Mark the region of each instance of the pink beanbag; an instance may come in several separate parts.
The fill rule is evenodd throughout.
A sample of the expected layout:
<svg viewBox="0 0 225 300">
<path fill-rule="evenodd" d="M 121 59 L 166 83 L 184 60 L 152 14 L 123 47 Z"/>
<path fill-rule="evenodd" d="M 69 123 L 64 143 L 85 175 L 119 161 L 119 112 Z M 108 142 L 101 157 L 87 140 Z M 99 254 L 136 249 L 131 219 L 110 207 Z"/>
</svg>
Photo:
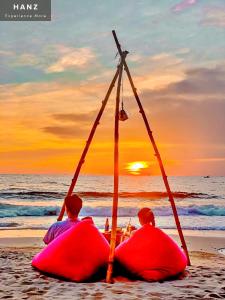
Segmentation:
<svg viewBox="0 0 225 300">
<path fill-rule="evenodd" d="M 116 249 L 115 254 L 116 261 L 132 274 L 137 277 L 149 281 L 158 281 L 174 276 L 183 271 L 184 271 L 187 264 L 187 260 L 185 255 L 175 242 L 167 235 L 163 231 L 148 224 L 147 224 L 135 232 L 133 236 L 119 245 Z"/>
<path fill-rule="evenodd" d="M 38 254 L 32 259 L 32 266 L 44 272 L 66 278 L 67 279 L 78 282 L 85 281 L 89 279 L 101 268 L 107 265 L 109 254 L 109 244 L 103 236 L 93 224 L 93 223 L 87 220 L 86 221 L 82 221 L 59 236 Z"/>
</svg>

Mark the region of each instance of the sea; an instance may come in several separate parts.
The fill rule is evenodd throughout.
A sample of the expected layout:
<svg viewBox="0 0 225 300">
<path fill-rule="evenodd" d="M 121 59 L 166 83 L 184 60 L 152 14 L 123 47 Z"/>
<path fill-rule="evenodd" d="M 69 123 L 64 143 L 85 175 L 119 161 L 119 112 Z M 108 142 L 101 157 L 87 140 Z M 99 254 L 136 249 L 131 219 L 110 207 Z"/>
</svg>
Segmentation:
<svg viewBox="0 0 225 300">
<path fill-rule="evenodd" d="M 5 175 L 0 175 L 0 231 L 7 230 L 13 230 L 30 229 L 28 230 L 46 229 L 54 222 L 55 222 L 72 179 L 71 175 Z M 196 232 L 219 232 L 225 236 L 225 177 L 203 177 L 176 176 L 168 178 L 174 197 L 181 224 L 184 230 L 190 230 Z M 133 226 L 139 227 L 137 215 L 138 210 L 143 207 L 150 207 L 155 214 L 157 226 L 163 229 L 176 229 L 172 210 L 161 176 L 121 176 L 119 182 L 118 226 L 123 227 L 127 225 L 129 220 Z M 78 180 L 74 191 L 83 199 L 83 207 L 79 217 L 92 216 L 96 225 L 99 229 L 103 229 L 107 216 L 111 220 L 113 188 L 113 176 L 103 176 L 81 175 Z"/>
</svg>

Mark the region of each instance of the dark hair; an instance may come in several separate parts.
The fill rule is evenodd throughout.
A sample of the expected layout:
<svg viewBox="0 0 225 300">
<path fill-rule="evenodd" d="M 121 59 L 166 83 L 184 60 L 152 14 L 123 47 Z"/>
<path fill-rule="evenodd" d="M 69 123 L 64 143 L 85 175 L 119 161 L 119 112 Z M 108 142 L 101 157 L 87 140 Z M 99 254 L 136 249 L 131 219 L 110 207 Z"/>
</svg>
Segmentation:
<svg viewBox="0 0 225 300">
<path fill-rule="evenodd" d="M 143 224 L 147 224 L 151 223 L 154 227 L 155 225 L 155 220 L 154 215 L 151 209 L 146 207 L 141 209 L 140 209 L 138 213 L 139 220 L 142 221 Z"/>
<path fill-rule="evenodd" d="M 71 213 L 72 215 L 77 216 L 78 216 L 79 213 L 82 207 L 82 199 L 75 194 L 70 196 L 69 196 L 65 198 L 65 204 L 67 211 Z"/>
</svg>

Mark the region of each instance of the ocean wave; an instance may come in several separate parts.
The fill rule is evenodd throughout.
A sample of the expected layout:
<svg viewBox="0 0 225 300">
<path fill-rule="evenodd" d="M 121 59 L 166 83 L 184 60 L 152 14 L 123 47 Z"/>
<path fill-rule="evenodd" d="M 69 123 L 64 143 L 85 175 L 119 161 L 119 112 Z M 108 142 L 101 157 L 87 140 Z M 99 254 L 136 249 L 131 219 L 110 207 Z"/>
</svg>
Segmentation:
<svg viewBox="0 0 225 300">
<path fill-rule="evenodd" d="M 6 222 L 4 223 L 0 223 L 0 228 L 13 228 L 18 226 L 21 225 L 15 222 Z"/>
<path fill-rule="evenodd" d="M 193 205 L 194 206 L 181 207 L 177 206 L 177 210 L 179 215 L 184 216 L 225 216 L 225 207 L 220 207 L 212 205 L 199 206 Z M 81 212 L 85 215 L 100 216 L 110 216 L 111 214 L 111 207 L 95 207 L 97 208 L 89 207 L 84 207 Z M 139 208 L 135 207 L 119 207 L 118 210 L 118 216 L 125 217 L 132 217 L 137 216 L 137 215 Z M 161 207 L 157 207 L 153 208 L 154 214 L 157 216 L 172 216 L 173 214 L 172 210 L 170 206 L 163 206 Z"/>
<path fill-rule="evenodd" d="M 168 194 L 167 192 L 155 191 L 147 192 L 142 191 L 144 192 L 120 192 L 119 195 L 120 198 L 146 198 L 155 199 L 168 198 Z M 215 195 L 211 195 L 200 193 L 177 192 L 176 192 L 171 193 L 173 194 L 174 198 L 182 198 L 180 199 L 187 198 L 209 198 L 216 197 Z M 80 192 L 78 193 L 80 196 L 87 197 L 113 197 L 113 193 L 109 192 Z"/>
<path fill-rule="evenodd" d="M 37 206 L 19 205 L 15 205 L 0 203 L 0 218 L 8 217 L 27 216 L 54 216 L 58 214 L 61 208 L 57 206 Z M 218 206 L 212 205 L 207 205 L 199 206 L 194 205 L 186 207 L 182 206 L 177 206 L 177 210 L 179 215 L 184 216 L 225 216 L 225 207 Z M 90 216 L 102 217 L 111 216 L 111 206 L 107 206 L 93 207 L 86 206 L 82 208 L 81 215 L 85 216 L 92 215 Z M 118 216 L 125 217 L 133 217 L 137 215 L 138 209 L 137 207 L 118 207 Z M 156 216 L 169 216 L 173 215 L 172 210 L 170 206 L 154 207 L 153 210 Z"/>
<path fill-rule="evenodd" d="M 182 224 L 182 230 L 191 230 L 208 231 L 208 230 L 217 231 L 215 230 L 223 231 L 225 230 L 225 226 L 213 226 L 215 227 L 211 226 L 183 226 Z M 167 230 L 173 229 L 177 229 L 177 227 L 175 226 L 163 226 L 162 229 L 169 229 Z"/>
<path fill-rule="evenodd" d="M 8 199 L 12 198 L 23 199 L 38 199 L 36 200 L 45 199 L 57 199 L 65 197 L 65 193 L 55 192 L 45 191 L 39 192 L 41 191 L 30 191 L 16 192 L 12 192 L 9 191 L 5 192 L 0 192 L 0 197 L 3 198 Z"/>
<path fill-rule="evenodd" d="M 45 199 L 61 199 L 65 197 L 66 193 L 61 192 L 43 191 L 26 191 L 12 192 L 10 188 L 8 191 L 0 191 L 0 198 L 7 199 L 13 198 L 24 199 L 38 199 L 36 200 Z M 147 192 L 120 192 L 119 195 L 120 198 L 141 198 L 154 200 L 168 198 L 167 192 L 155 191 Z M 172 193 L 175 199 L 181 199 L 188 198 L 209 199 L 218 198 L 218 196 L 201 193 L 197 193 L 177 191 Z M 113 198 L 113 192 L 99 192 L 87 191 L 85 192 L 77 192 L 76 194 L 84 198 Z"/>
<path fill-rule="evenodd" d="M 54 216 L 58 214 L 60 210 L 60 208 L 56 206 L 45 207 L 43 206 L 32 206 L 20 205 L 16 205 L 6 204 L 0 203 L 0 218 L 9 217 L 28 216 Z"/>
</svg>

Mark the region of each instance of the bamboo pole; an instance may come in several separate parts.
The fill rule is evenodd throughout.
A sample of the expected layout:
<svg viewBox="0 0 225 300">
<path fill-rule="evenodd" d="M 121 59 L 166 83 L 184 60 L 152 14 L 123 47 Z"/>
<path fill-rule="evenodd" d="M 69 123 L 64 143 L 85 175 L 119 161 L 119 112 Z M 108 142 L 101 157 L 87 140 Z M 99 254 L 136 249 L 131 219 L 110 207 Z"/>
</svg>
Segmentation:
<svg viewBox="0 0 225 300">
<path fill-rule="evenodd" d="M 67 197 L 71 195 L 74 189 L 82 166 L 85 161 L 85 158 L 94 135 L 102 115 L 111 93 L 116 81 L 119 75 L 119 67 L 118 65 L 117 70 L 111 83 L 104 99 L 102 102 L 102 105 L 94 123 L 85 146 L 75 172 L 70 186 L 66 196 Z M 60 213 L 57 219 L 59 221 L 61 221 L 65 212 L 65 199 L 60 212 Z"/>
<path fill-rule="evenodd" d="M 175 203 L 169 184 L 167 176 L 165 172 L 164 166 L 154 138 L 151 129 L 141 102 L 139 97 L 137 93 L 137 90 L 134 85 L 128 66 L 125 60 L 123 60 L 124 68 L 126 72 L 134 94 L 136 100 L 139 107 L 139 111 L 142 115 L 148 134 L 157 158 L 161 172 L 163 179 L 171 205 L 174 217 L 179 235 L 181 242 L 183 250 L 184 250 L 187 257 L 188 265 L 192 265 L 191 264 L 188 251 L 182 230 L 177 211 Z M 123 53 L 115 32 L 114 30 L 112 31 L 117 47 L 118 51 L 121 57 L 122 57 Z"/>
<path fill-rule="evenodd" d="M 110 241 L 110 251 L 107 271 L 106 278 L 106 282 L 111 284 L 112 280 L 113 266 L 115 249 L 116 243 L 116 238 L 117 220 L 118 198 L 119 176 L 119 114 L 120 92 L 122 76 L 123 68 L 123 63 L 124 57 L 127 55 L 122 53 L 121 60 L 121 62 L 119 66 L 119 74 L 117 87 L 116 106 L 115 111 L 114 144 L 114 190 L 113 197 L 112 218 L 111 238 Z"/>
</svg>

